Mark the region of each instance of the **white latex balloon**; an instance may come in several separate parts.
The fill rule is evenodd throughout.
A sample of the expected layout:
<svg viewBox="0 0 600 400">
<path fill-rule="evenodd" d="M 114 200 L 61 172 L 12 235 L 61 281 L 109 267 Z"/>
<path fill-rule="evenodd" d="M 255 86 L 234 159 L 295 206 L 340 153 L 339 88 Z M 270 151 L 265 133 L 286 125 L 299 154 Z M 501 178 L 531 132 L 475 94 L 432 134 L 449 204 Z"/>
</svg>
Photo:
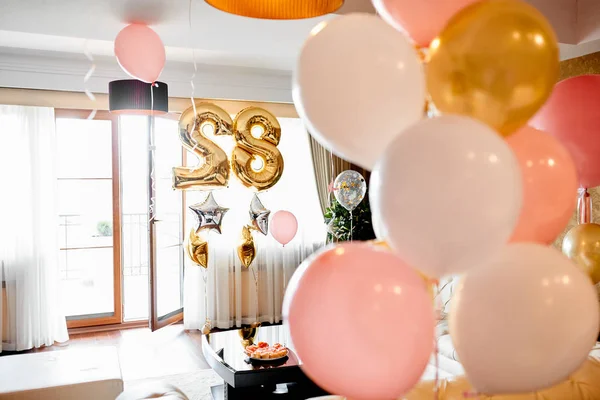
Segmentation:
<svg viewBox="0 0 600 400">
<path fill-rule="evenodd" d="M 374 218 L 380 222 L 379 232 L 406 262 L 432 278 L 462 272 L 479 265 L 507 243 L 519 216 L 522 199 L 521 173 L 515 157 L 506 142 L 489 127 L 475 120 L 460 116 L 446 115 L 437 118 L 422 120 L 400 134 L 387 149 L 371 175 L 370 201 Z"/>
<path fill-rule="evenodd" d="M 313 31 L 301 50 L 293 80 L 293 96 L 295 105 L 311 134 L 322 144 L 344 158 L 370 170 L 390 142 L 405 128 L 422 118 L 425 101 L 425 81 L 423 67 L 413 46 L 404 35 L 387 24 L 379 16 L 368 14 L 349 14 L 319 24 Z"/>
<path fill-rule="evenodd" d="M 453 296 L 449 324 L 452 340 L 469 381 L 478 392 L 489 394 L 519 393 L 539 390 L 563 381 L 583 363 L 596 341 L 599 325 L 599 311 L 597 294 L 589 278 L 585 275 L 557 250 L 534 243 L 518 243 L 508 245 L 487 266 L 469 272 L 458 284 Z"/>
</svg>

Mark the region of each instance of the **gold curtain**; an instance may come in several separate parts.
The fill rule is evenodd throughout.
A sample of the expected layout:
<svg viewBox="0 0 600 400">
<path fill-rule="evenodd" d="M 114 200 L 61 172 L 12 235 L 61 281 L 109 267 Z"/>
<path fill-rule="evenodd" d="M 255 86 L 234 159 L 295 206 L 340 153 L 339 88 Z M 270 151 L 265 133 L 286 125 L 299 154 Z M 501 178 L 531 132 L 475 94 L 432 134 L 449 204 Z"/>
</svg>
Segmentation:
<svg viewBox="0 0 600 400">
<path fill-rule="evenodd" d="M 363 175 L 368 185 L 370 175 L 369 171 L 353 164 L 335 155 L 320 144 L 309 134 L 310 145 L 313 162 L 315 176 L 321 209 L 323 213 L 330 203 L 329 183 L 340 173 L 345 170 L 355 170 Z"/>
</svg>

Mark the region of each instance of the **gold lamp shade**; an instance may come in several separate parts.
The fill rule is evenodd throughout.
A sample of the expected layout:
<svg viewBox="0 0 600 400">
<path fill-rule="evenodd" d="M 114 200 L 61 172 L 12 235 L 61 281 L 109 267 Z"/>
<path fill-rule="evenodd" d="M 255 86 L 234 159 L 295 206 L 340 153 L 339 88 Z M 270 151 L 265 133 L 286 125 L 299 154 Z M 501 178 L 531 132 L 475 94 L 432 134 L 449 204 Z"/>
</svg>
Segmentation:
<svg viewBox="0 0 600 400">
<path fill-rule="evenodd" d="M 204 0 L 210 5 L 222 11 L 229 13 L 252 18 L 271 19 L 277 20 L 300 19 L 316 17 L 334 12 L 340 8 L 343 4 L 345 0 Z"/>
</svg>

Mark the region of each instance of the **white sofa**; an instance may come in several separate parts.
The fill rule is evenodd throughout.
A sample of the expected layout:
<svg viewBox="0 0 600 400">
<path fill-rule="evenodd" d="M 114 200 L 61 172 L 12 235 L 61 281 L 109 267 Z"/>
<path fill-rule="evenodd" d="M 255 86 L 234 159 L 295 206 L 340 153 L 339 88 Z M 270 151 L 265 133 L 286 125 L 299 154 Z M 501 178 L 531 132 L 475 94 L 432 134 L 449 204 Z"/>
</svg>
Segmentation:
<svg viewBox="0 0 600 400">
<path fill-rule="evenodd" d="M 0 357 L 0 400 L 113 400 L 123 391 L 123 384 L 117 351 L 115 347 L 108 346 L 99 348 L 71 349 Z"/>
</svg>

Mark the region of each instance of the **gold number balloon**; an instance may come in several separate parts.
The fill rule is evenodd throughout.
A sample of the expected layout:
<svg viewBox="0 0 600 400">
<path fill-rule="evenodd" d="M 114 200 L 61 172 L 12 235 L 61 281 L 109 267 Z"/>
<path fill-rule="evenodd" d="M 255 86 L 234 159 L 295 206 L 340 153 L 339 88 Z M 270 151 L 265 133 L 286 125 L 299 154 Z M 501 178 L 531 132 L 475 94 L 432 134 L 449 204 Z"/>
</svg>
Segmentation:
<svg viewBox="0 0 600 400">
<path fill-rule="evenodd" d="M 237 114 L 233 123 L 233 130 L 236 145 L 232 153 L 231 165 L 234 173 L 246 187 L 251 187 L 259 191 L 268 189 L 276 184 L 282 175 L 284 165 L 282 156 L 277 148 L 281 135 L 281 129 L 276 117 L 264 109 L 256 107 L 248 107 Z"/>
<path fill-rule="evenodd" d="M 479 2 L 462 10 L 449 21 L 447 26 L 431 44 L 427 72 L 427 86 L 436 108 L 443 113 L 461 114 L 481 120 L 497 130 L 503 136 L 509 135 L 525 124 L 547 100 L 557 80 L 559 71 L 559 51 L 556 37 L 549 23 L 539 11 L 522 1 L 508 0 L 491 0 Z"/>
<path fill-rule="evenodd" d="M 238 256 L 243 266 L 246 268 L 250 267 L 256 255 L 256 248 L 253 237 L 250 230 L 250 227 L 244 226 L 241 233 L 241 240 L 239 245 L 237 249 Z"/>
<path fill-rule="evenodd" d="M 569 230 L 563 239 L 562 250 L 564 254 L 568 257 L 585 273 L 590 277 L 594 284 L 600 283 L 600 225 L 592 223 L 584 223 L 576 226 Z"/>
<path fill-rule="evenodd" d="M 208 264 L 208 243 L 202 239 L 198 234 L 197 236 L 195 229 L 190 230 L 188 239 L 185 245 L 188 257 L 196 264 L 203 267 L 203 268 L 207 268 Z"/>
<path fill-rule="evenodd" d="M 202 163 L 196 167 L 173 167 L 173 188 L 182 190 L 197 189 L 212 189 L 226 186 L 229 178 L 230 168 L 226 153 L 216 144 L 207 138 L 206 134 L 211 129 L 215 135 L 231 135 L 232 117 L 223 109 L 213 104 L 207 103 L 196 104 L 196 115 L 192 107 L 186 109 L 181 116 L 179 122 L 179 135 L 183 146 L 189 151 L 194 153 Z"/>
</svg>

